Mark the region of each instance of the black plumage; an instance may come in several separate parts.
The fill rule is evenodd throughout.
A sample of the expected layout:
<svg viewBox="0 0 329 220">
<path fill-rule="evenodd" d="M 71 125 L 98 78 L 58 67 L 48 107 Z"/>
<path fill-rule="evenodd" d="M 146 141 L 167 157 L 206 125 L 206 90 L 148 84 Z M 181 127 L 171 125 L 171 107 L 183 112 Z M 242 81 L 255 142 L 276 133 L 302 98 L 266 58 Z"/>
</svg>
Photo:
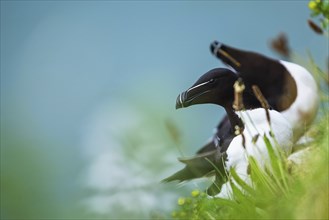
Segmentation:
<svg viewBox="0 0 329 220">
<path fill-rule="evenodd" d="M 235 70 L 237 77 L 242 77 L 248 92 L 252 85 L 257 85 L 270 105 L 274 110 L 281 111 L 287 110 L 295 100 L 297 96 L 297 87 L 294 79 L 282 63 L 278 60 L 272 59 L 258 53 L 237 49 L 215 41 L 210 46 L 210 50 L 216 57 Z M 211 140 L 195 153 L 197 154 L 193 157 L 179 160 L 185 164 L 185 168 L 172 175 L 163 181 L 172 181 L 176 180 L 181 181 L 202 177 L 216 173 L 214 165 L 221 170 L 225 154 L 225 152 L 235 136 L 228 115 L 225 115 L 217 126 L 216 131 Z M 213 191 L 212 195 L 219 188 L 212 185 L 207 192 Z M 217 175 L 215 185 L 226 178 Z"/>
<path fill-rule="evenodd" d="M 181 158 L 178 160 L 185 164 L 185 167 L 171 176 L 163 180 L 163 181 L 167 182 L 176 180 L 181 181 L 208 176 L 215 173 L 216 178 L 215 183 L 207 190 L 208 194 L 213 195 L 218 193 L 222 184 L 224 184 L 227 180 L 225 168 L 226 151 L 232 140 L 236 135 L 234 129 L 237 126 L 243 129 L 244 126 L 240 118 L 235 114 L 232 106 L 234 99 L 234 94 L 233 85 L 238 79 L 237 75 L 228 69 L 222 68 L 217 68 L 207 72 L 193 85 L 187 90 L 178 96 L 176 102 L 176 109 L 190 106 L 191 105 L 206 103 L 210 103 L 217 104 L 225 108 L 227 115 L 217 127 L 217 131 L 214 135 L 211 141 L 198 151 L 196 156 L 189 158 Z M 245 107 L 248 109 L 252 109 L 261 107 L 259 102 L 249 89 L 242 95 L 243 96 Z"/>
</svg>

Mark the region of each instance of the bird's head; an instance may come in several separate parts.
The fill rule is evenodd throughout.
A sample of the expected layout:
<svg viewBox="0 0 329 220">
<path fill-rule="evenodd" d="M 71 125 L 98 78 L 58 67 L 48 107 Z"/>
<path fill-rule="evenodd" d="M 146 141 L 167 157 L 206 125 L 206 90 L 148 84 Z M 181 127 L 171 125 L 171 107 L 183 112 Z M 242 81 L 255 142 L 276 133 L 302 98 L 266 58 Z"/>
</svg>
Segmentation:
<svg viewBox="0 0 329 220">
<path fill-rule="evenodd" d="M 188 89 L 182 93 L 177 97 L 176 104 L 176 109 L 182 108 L 197 104 L 206 104 L 206 103 L 219 105 L 224 106 L 233 102 L 234 96 L 234 91 L 233 86 L 238 77 L 235 73 L 228 69 L 222 68 L 217 68 L 209 71 L 203 75 Z"/>
</svg>

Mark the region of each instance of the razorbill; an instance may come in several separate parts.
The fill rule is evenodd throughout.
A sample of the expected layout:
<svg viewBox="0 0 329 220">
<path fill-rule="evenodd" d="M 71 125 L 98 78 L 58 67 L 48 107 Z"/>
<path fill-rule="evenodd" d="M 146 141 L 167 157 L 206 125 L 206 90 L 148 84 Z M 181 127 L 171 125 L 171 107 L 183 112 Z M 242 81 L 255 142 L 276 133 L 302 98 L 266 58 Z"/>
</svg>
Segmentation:
<svg viewBox="0 0 329 220">
<path fill-rule="evenodd" d="M 248 156 L 253 156 L 263 167 L 268 159 L 268 153 L 263 138 L 265 136 L 269 139 L 273 146 L 278 147 L 287 154 L 291 153 L 292 139 L 292 130 L 289 122 L 278 112 L 274 110 L 268 110 L 271 121 L 269 122 L 264 108 L 247 86 L 243 96 L 244 110 L 237 111 L 233 109 L 234 93 L 233 85 L 238 79 L 238 75 L 228 69 L 222 68 L 216 68 L 208 72 L 199 78 L 195 84 L 177 97 L 176 108 L 184 108 L 192 105 L 209 103 L 222 106 L 225 110 L 230 123 L 229 130 L 224 132 L 229 135 L 230 140 L 226 146 L 221 145 L 214 142 L 215 148 L 210 151 L 201 152 L 195 157 L 191 159 L 181 159 L 181 161 L 186 164 L 185 168 L 163 180 L 168 181 L 178 180 L 183 181 L 185 176 L 191 174 L 200 177 L 215 172 L 216 176 L 215 187 L 211 186 L 208 190 L 208 194 L 213 195 L 217 194 L 222 186 L 227 180 L 226 172 L 234 167 L 239 177 L 248 182 Z M 202 167 L 199 173 L 198 169 L 193 169 L 198 166 Z M 192 170 L 190 164 L 191 160 L 193 163 Z M 239 133 L 235 133 L 237 128 L 239 128 Z"/>
</svg>

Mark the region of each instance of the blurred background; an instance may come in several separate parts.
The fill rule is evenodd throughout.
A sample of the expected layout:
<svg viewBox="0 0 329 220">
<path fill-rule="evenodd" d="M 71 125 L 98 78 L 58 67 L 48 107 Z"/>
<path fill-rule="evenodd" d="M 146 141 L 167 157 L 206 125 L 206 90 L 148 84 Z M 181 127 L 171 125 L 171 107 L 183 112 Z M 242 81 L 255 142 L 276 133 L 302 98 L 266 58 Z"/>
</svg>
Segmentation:
<svg viewBox="0 0 329 220">
<path fill-rule="evenodd" d="M 199 76 L 209 70 L 223 65 L 209 53 L 209 45 L 214 39 L 239 48 L 256 51 L 272 57 L 279 58 L 269 47 L 269 42 L 282 31 L 287 35 L 291 47 L 301 60 L 307 59 L 307 51 L 311 52 L 320 65 L 326 66 L 327 41 L 311 32 L 306 22 L 309 17 L 308 1 L 219 1 L 215 2 L 163 1 L 158 2 L 138 1 L 1 1 L 1 219 L 28 218 L 119 218 L 132 217 L 141 218 L 170 216 L 170 211 L 175 207 L 177 198 L 207 183 L 203 180 L 185 184 L 160 184 L 161 180 L 182 167 L 176 157 L 192 155 L 208 139 L 223 113 L 219 107 L 210 105 L 198 106 L 175 111 L 175 101 L 178 94 L 192 85 Z"/>
</svg>

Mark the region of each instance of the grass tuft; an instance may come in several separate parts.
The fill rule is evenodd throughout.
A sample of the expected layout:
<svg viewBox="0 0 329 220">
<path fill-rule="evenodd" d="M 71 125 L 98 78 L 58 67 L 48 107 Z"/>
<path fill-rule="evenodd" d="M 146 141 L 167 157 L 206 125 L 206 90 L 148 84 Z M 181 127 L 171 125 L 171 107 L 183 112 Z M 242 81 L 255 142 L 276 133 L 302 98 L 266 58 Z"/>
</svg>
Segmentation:
<svg viewBox="0 0 329 220">
<path fill-rule="evenodd" d="M 249 158 L 252 187 L 241 179 L 239 177 L 233 168 L 230 172 L 231 182 L 234 180 L 235 184 L 231 184 L 232 190 L 232 199 L 213 198 L 209 197 L 198 189 L 194 190 L 191 196 L 184 198 L 184 203 L 179 199 L 179 207 L 173 213 L 172 217 L 175 219 L 225 219 L 260 218 L 311 219 L 329 219 L 328 210 L 328 188 L 329 184 L 328 177 L 328 136 L 329 132 L 327 123 L 329 118 L 328 112 L 312 129 L 315 134 L 315 141 L 309 146 L 311 153 L 305 162 L 299 165 L 289 163 L 286 158 L 281 155 L 276 154 L 273 147 L 270 142 L 266 143 L 270 153 L 270 162 L 267 166 L 267 169 L 263 169 L 253 157 Z"/>
</svg>

